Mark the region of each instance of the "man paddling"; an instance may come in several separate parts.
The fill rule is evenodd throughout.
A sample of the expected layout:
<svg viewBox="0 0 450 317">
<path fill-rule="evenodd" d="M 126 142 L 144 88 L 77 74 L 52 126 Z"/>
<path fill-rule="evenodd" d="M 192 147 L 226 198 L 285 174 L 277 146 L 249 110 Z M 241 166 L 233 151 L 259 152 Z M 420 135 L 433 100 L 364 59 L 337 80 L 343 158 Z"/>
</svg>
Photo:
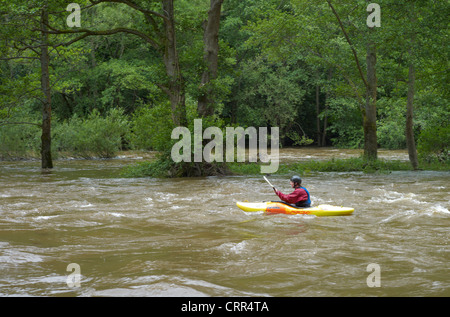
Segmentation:
<svg viewBox="0 0 450 317">
<path fill-rule="evenodd" d="M 307 189 L 301 186 L 301 178 L 298 176 L 293 176 L 290 180 L 290 184 L 294 191 L 290 194 L 284 194 L 277 190 L 273 187 L 275 194 L 283 201 L 289 204 L 293 205 L 297 207 L 310 207 L 311 205 L 310 195 Z"/>
</svg>

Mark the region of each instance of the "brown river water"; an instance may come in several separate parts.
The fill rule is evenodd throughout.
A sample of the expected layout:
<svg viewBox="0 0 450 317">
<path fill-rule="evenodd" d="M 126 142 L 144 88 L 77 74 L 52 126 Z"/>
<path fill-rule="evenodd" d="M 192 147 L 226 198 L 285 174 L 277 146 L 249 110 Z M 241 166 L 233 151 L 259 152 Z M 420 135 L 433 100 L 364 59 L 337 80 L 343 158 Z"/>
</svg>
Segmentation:
<svg viewBox="0 0 450 317">
<path fill-rule="evenodd" d="M 260 212 L 247 214 L 236 207 L 236 200 L 265 201 L 277 198 L 261 176 L 236 176 L 175 179 L 120 178 L 121 167 L 142 159 L 133 155 L 110 160 L 58 160 L 51 172 L 42 172 L 37 161 L 0 162 L 0 296 L 281 296 L 292 297 L 315 296 L 450 296 L 449 247 L 450 204 L 449 199 L 450 172 L 393 172 L 389 174 L 340 173 L 311 173 L 302 177 L 312 196 L 313 204 L 323 203 L 355 207 L 354 215 L 342 217 L 319 217 L 304 215 L 270 215 Z M 350 150 L 321 149 L 281 149 L 281 161 L 353 156 L 361 152 Z M 290 192 L 288 175 L 270 177 L 271 182 L 284 192 Z M 408 160 L 405 151 L 380 151 L 380 157 Z"/>
</svg>

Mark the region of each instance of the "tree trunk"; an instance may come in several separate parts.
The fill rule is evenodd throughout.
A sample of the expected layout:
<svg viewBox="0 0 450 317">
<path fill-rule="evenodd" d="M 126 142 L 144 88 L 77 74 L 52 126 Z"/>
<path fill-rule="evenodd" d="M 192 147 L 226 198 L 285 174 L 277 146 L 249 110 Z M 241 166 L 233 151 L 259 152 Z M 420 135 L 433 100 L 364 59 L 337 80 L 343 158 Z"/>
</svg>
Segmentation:
<svg viewBox="0 0 450 317">
<path fill-rule="evenodd" d="M 321 143 L 323 147 L 326 146 L 327 127 L 328 122 L 327 113 L 328 107 L 325 103 L 325 114 L 323 124 L 322 141 Z"/>
<path fill-rule="evenodd" d="M 419 165 L 418 160 L 417 152 L 415 142 L 413 126 L 414 99 L 415 91 L 415 77 L 414 54 L 414 50 L 416 39 L 416 35 L 414 30 L 412 30 L 410 41 L 409 54 L 408 86 L 407 97 L 406 122 L 406 131 L 405 131 L 407 147 L 408 149 L 409 159 L 413 169 L 417 170 Z M 414 9 L 414 3 L 409 11 L 411 19 L 411 24 L 414 26 L 417 20 Z"/>
<path fill-rule="evenodd" d="M 41 49 L 40 53 L 41 75 L 41 88 L 44 95 L 43 101 L 42 124 L 41 147 L 41 168 L 53 168 L 53 165 L 51 151 L 51 96 L 50 87 L 49 64 L 48 41 L 48 34 L 44 31 L 47 30 L 48 16 L 47 8 L 43 7 L 41 14 L 41 29 L 43 30 L 41 33 Z"/>
<path fill-rule="evenodd" d="M 210 9 L 208 13 L 208 19 L 204 25 L 204 61 L 206 68 L 202 75 L 201 82 L 201 86 L 202 93 L 198 99 L 198 114 L 201 116 L 211 116 L 214 112 L 214 90 L 210 85 L 210 81 L 216 79 L 218 74 L 218 64 L 219 42 L 219 35 L 220 21 L 221 7 L 224 0 L 210 0 Z"/>
<path fill-rule="evenodd" d="M 181 73 L 177 48 L 174 13 L 174 0 L 163 0 L 163 11 L 167 18 L 168 19 L 164 19 L 165 38 L 164 57 L 163 56 L 167 76 L 169 81 L 167 91 L 171 105 L 172 115 L 172 120 L 175 126 L 186 126 L 187 124 L 185 101 L 185 83 Z"/>
<path fill-rule="evenodd" d="M 325 107 L 324 112 L 323 131 L 322 134 L 322 146 L 326 146 L 327 127 L 328 123 L 328 103 L 327 103 L 330 98 L 330 94 L 328 90 L 325 95 L 325 99 L 324 103 Z M 330 68 L 327 75 L 327 81 L 330 82 L 331 82 L 333 75 L 333 70 L 334 69 Z"/>
<path fill-rule="evenodd" d="M 413 125 L 413 104 L 414 96 L 415 90 L 414 92 L 415 76 L 415 68 L 412 61 L 410 61 L 409 70 L 409 74 L 407 98 L 406 124 L 406 140 L 410 162 L 414 170 L 418 170 L 418 159 L 414 136 Z M 410 55 L 412 55 L 411 50 L 410 51 Z"/>
<path fill-rule="evenodd" d="M 91 65 L 92 69 L 95 69 L 97 67 L 96 58 L 96 52 L 97 46 L 95 43 L 93 38 L 91 38 L 90 42 L 90 46 L 91 50 L 90 51 Z M 96 81 L 93 81 L 92 85 L 90 89 L 92 93 L 92 96 L 93 100 L 98 100 L 98 86 Z"/>
<path fill-rule="evenodd" d="M 377 142 L 376 111 L 377 88 L 376 65 L 376 45 L 373 41 L 369 41 L 367 48 L 367 54 L 366 58 L 367 64 L 367 75 L 366 98 L 366 102 L 363 115 L 364 137 L 364 156 L 370 160 L 377 160 Z"/>
<path fill-rule="evenodd" d="M 377 160 L 376 110 L 377 82 L 376 73 L 376 44 L 372 39 L 368 39 L 366 59 L 367 67 L 367 73 L 365 78 L 358 58 L 356 50 L 353 45 L 336 10 L 335 9 L 330 0 L 326 0 L 337 19 L 340 26 L 353 54 L 355 62 L 361 78 L 366 88 L 366 102 L 364 108 L 362 107 L 363 101 L 361 104 L 363 118 L 364 136 L 364 156 L 370 160 Z"/>
</svg>

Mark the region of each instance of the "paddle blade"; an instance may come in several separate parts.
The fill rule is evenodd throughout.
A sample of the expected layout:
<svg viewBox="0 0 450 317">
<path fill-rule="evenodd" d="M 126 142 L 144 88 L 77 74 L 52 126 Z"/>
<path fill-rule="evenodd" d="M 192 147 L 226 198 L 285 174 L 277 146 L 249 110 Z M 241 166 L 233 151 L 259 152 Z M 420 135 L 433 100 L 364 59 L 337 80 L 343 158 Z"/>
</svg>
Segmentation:
<svg viewBox="0 0 450 317">
<path fill-rule="evenodd" d="M 268 184 L 272 187 L 274 187 L 264 175 L 263 177 Z"/>
</svg>

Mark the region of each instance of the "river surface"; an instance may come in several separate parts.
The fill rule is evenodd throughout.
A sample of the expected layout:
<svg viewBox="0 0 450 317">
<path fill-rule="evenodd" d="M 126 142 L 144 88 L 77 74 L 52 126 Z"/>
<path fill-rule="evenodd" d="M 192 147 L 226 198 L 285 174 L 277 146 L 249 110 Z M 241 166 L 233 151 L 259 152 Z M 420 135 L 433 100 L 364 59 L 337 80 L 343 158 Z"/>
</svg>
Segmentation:
<svg viewBox="0 0 450 317">
<path fill-rule="evenodd" d="M 234 205 L 240 200 L 259 201 L 277 199 L 272 190 L 260 176 L 239 176 L 174 179 L 120 178 L 121 167 L 141 159 L 137 157 L 121 157 L 113 160 L 59 160 L 51 172 L 42 172 L 37 161 L 0 162 L 0 296 L 283 296 L 292 297 L 315 296 L 450 296 L 449 245 L 450 206 L 449 199 L 450 172 L 393 172 L 389 174 L 340 173 L 312 173 L 304 176 L 304 185 L 309 189 L 314 204 L 325 203 L 355 207 L 354 215 L 342 217 L 319 217 L 303 215 L 270 215 L 262 213 L 245 213 Z M 344 157 L 360 154 L 349 151 L 331 149 L 306 151 L 287 149 L 280 152 L 281 160 Z M 271 176 L 271 182 L 284 192 L 290 192 L 289 176 Z M 406 152 L 391 152 L 394 159 L 407 159 Z"/>
</svg>

